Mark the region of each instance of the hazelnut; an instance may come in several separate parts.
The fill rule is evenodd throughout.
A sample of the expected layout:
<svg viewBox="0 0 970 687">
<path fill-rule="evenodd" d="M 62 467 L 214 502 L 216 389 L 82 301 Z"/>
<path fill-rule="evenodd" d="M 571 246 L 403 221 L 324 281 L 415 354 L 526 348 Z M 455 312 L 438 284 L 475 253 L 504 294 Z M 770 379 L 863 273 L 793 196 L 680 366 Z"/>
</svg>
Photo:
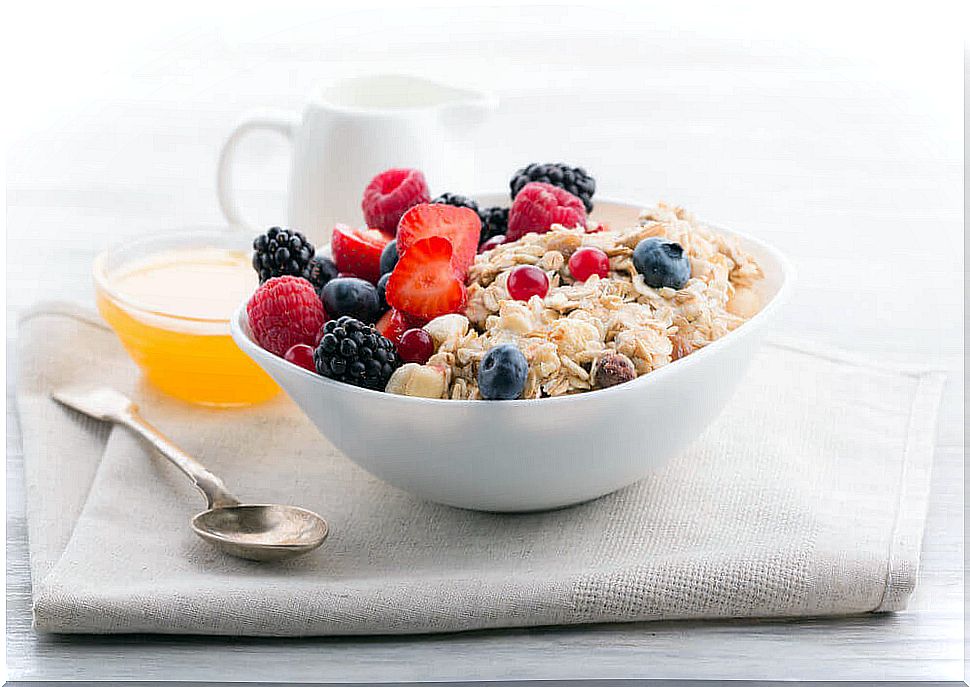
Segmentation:
<svg viewBox="0 0 970 687">
<path fill-rule="evenodd" d="M 629 381 L 637 377 L 633 362 L 625 355 L 611 351 L 605 353 L 596 360 L 593 367 L 592 376 L 593 387 L 597 389 L 606 388 Z"/>
</svg>

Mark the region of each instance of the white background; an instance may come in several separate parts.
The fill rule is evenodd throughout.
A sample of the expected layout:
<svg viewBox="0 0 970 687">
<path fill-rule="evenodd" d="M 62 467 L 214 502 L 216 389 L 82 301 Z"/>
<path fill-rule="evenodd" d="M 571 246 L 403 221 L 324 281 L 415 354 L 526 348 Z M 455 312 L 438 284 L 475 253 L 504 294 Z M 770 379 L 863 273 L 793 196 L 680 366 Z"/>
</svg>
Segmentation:
<svg viewBox="0 0 970 687">
<path fill-rule="evenodd" d="M 338 76 L 388 70 L 416 72 L 497 91 L 504 105 L 481 136 L 476 187 L 503 188 L 513 170 L 532 160 L 582 163 L 596 175 L 603 194 L 674 201 L 705 218 L 762 235 L 789 252 L 801 275 L 798 301 L 805 309 L 790 331 L 852 348 L 860 338 L 890 353 L 906 353 L 911 337 L 896 342 L 886 329 L 923 318 L 918 329 L 947 333 L 921 342 L 928 354 L 960 354 L 962 235 L 960 231 L 962 63 L 958 4 L 921 3 L 918 11 L 889 3 L 719 3 L 588 4 L 582 5 L 498 3 L 485 10 L 454 3 L 369 4 L 125 3 L 23 3 L 10 12 L 5 48 L 13 98 L 8 100 L 8 221 L 25 223 L 58 246 L 73 249 L 99 248 L 120 235 L 220 219 L 214 197 L 214 164 L 220 141 L 243 111 L 268 106 L 297 110 L 316 84 Z M 269 134 L 247 139 L 238 178 L 251 212 L 265 224 L 282 222 L 288 158 L 278 139 Z M 62 295 L 51 283 L 34 285 L 11 243 L 12 311 L 42 295 Z M 87 294 L 87 274 L 69 274 L 73 293 Z M 826 315 L 833 310 L 851 315 L 835 333 Z M 54 197 L 64 213 L 36 210 Z M 433 191 L 462 191 L 432 178 Z"/>
</svg>

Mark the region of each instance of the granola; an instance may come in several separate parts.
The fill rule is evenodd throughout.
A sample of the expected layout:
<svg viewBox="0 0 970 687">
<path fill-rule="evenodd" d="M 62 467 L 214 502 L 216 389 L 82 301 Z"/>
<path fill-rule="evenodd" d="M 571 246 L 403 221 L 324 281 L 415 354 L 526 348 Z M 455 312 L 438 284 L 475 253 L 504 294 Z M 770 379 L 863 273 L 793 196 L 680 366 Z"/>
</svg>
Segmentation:
<svg viewBox="0 0 970 687">
<path fill-rule="evenodd" d="M 528 360 L 529 370 L 522 398 L 541 398 L 581 392 L 596 388 L 593 374 L 602 358 L 619 353 L 631 362 L 637 376 L 646 374 L 709 344 L 739 326 L 757 310 L 755 284 L 763 275 L 757 263 L 731 238 L 704 227 L 683 209 L 663 204 L 641 213 L 636 226 L 588 233 L 584 229 L 555 226 L 546 234 L 532 234 L 479 255 L 470 269 L 467 283 L 469 296 L 464 315 L 450 314 L 432 321 L 426 327 L 436 341 L 436 352 L 426 364 L 444 370 L 446 399 L 481 399 L 477 382 L 478 365 L 486 351 L 502 343 L 515 343 Z M 639 242 L 648 237 L 661 237 L 676 241 L 684 248 L 690 260 L 691 276 L 682 289 L 650 288 L 634 267 L 632 253 Z M 520 265 L 535 265 L 546 272 L 551 283 L 544 299 L 533 295 L 526 303 L 512 299 L 506 286 L 510 270 Z M 571 278 L 567 265 L 571 253 L 584 246 L 598 247 L 609 256 L 610 270 L 606 279 L 594 275 L 580 283 Z"/>
</svg>

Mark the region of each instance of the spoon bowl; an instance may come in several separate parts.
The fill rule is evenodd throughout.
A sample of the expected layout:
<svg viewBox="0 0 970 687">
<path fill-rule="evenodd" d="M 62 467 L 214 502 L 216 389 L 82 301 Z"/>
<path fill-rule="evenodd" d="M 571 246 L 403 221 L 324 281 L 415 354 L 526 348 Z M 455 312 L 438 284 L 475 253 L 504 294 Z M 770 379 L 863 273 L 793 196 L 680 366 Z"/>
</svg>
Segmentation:
<svg viewBox="0 0 970 687">
<path fill-rule="evenodd" d="M 304 554 L 320 546 L 329 534 L 327 522 L 313 512 L 295 506 L 273 505 L 250 505 L 244 504 L 209 509 L 196 515 L 192 521 L 192 529 L 199 536 L 230 555 L 256 561 L 269 561 L 280 560 Z"/>
<path fill-rule="evenodd" d="M 194 517 L 191 524 L 195 533 L 227 554 L 255 561 L 275 561 L 302 555 L 319 547 L 328 536 L 328 525 L 319 515 L 302 508 L 286 505 L 243 504 L 228 490 L 223 482 L 194 458 L 177 446 L 141 416 L 136 405 L 119 391 L 106 387 L 82 387 L 63 387 L 52 393 L 52 398 L 59 403 L 98 420 L 120 424 L 133 431 L 192 480 L 206 500 L 208 509 Z"/>
</svg>

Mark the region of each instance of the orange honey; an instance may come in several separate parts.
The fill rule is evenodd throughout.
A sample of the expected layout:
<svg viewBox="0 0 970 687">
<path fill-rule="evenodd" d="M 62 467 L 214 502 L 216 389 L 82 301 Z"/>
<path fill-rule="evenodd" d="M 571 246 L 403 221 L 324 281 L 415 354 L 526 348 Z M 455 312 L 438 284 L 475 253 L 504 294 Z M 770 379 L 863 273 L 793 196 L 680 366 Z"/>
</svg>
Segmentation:
<svg viewBox="0 0 970 687">
<path fill-rule="evenodd" d="M 259 402 L 275 396 L 280 390 L 274 381 L 234 344 L 229 331 L 229 320 L 235 310 L 257 287 L 257 278 L 246 251 L 231 245 L 208 245 L 204 236 L 186 234 L 160 237 L 101 256 L 95 266 L 98 309 L 150 383 L 165 393 L 189 402 L 215 406 L 237 406 Z"/>
</svg>

